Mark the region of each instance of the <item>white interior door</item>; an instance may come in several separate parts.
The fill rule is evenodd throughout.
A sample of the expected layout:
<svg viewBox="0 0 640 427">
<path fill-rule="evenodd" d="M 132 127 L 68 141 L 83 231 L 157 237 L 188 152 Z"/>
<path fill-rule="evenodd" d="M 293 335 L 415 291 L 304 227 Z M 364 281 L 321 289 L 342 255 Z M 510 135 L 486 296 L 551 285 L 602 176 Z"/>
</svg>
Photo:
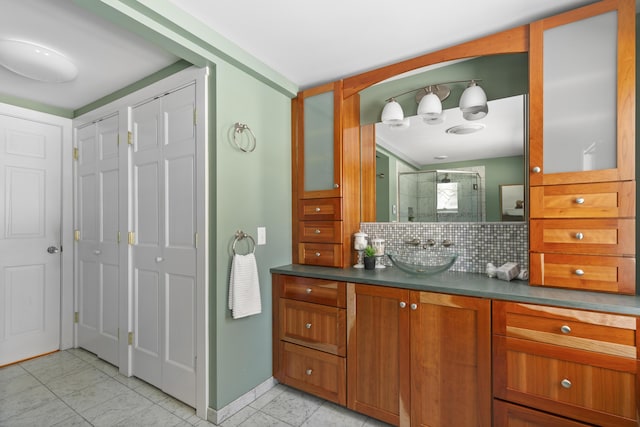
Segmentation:
<svg viewBox="0 0 640 427">
<path fill-rule="evenodd" d="M 58 126 L 0 114 L 0 308 L 0 366 L 56 350 L 60 344 L 60 283 L 61 261 L 60 257 L 61 225 L 61 159 L 62 129 Z"/>
<path fill-rule="evenodd" d="M 78 273 L 78 345 L 97 354 L 101 358 L 117 366 L 118 362 L 119 279 L 118 240 L 118 221 L 119 209 L 118 116 L 114 115 L 78 129 L 76 135 L 78 151 L 77 186 L 77 225 L 80 236 L 77 248 Z"/>
<path fill-rule="evenodd" d="M 196 199 L 196 164 L 195 160 L 196 144 L 194 116 L 195 106 L 195 85 L 190 85 L 132 109 L 133 147 L 132 162 L 133 198 L 133 225 L 136 240 L 133 249 L 133 374 L 151 383 L 188 404 L 195 406 L 196 392 L 195 366 L 196 362 Z"/>
</svg>

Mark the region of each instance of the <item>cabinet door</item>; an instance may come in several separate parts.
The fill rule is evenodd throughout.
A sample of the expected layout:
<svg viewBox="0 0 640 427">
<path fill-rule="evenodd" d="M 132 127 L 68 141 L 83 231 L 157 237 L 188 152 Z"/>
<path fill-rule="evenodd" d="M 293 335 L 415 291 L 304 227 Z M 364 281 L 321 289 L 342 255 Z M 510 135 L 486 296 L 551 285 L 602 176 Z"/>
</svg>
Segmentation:
<svg viewBox="0 0 640 427">
<path fill-rule="evenodd" d="M 591 5 L 535 22 L 530 25 L 530 185 L 540 185 L 631 180 L 634 178 L 635 114 L 635 6 L 633 0 L 604 0 Z"/>
<path fill-rule="evenodd" d="M 348 408 L 355 410 L 394 425 L 409 425 L 410 388 L 409 383 L 410 368 L 409 345 L 409 291 L 405 289 L 363 285 L 350 284 L 348 286 L 348 358 L 347 367 L 348 389 Z"/>
<path fill-rule="evenodd" d="M 297 178 L 300 198 L 314 198 L 337 197 L 341 196 L 341 157 L 342 153 L 341 120 L 341 105 L 342 101 L 341 82 L 335 82 L 299 93 L 297 102 L 298 108 L 297 160 L 298 164 Z"/>
<path fill-rule="evenodd" d="M 410 308 L 411 322 L 411 426 L 490 426 L 492 398 L 491 379 L 491 301 L 479 298 L 412 291 Z"/>
</svg>

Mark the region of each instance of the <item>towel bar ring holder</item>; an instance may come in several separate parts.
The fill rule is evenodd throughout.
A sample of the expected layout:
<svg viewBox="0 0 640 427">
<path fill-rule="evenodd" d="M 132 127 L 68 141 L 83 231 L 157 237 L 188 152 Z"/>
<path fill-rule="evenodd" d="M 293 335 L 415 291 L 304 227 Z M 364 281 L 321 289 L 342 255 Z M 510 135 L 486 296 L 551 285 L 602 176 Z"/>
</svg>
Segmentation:
<svg viewBox="0 0 640 427">
<path fill-rule="evenodd" d="M 236 244 L 240 241 L 246 238 L 250 240 L 250 253 L 255 253 L 255 250 L 256 246 L 255 241 L 252 236 L 248 234 L 241 230 L 238 230 L 235 234 L 235 238 L 232 247 L 232 251 L 235 256 L 237 254 L 236 249 Z"/>
<path fill-rule="evenodd" d="M 246 152 L 253 152 L 256 147 L 256 139 L 255 135 L 249 127 L 248 125 L 242 123 L 236 122 L 234 125 L 233 139 L 234 143 L 241 151 Z M 238 136 L 242 137 L 245 130 L 249 132 L 249 143 L 246 148 L 238 142 Z"/>
</svg>

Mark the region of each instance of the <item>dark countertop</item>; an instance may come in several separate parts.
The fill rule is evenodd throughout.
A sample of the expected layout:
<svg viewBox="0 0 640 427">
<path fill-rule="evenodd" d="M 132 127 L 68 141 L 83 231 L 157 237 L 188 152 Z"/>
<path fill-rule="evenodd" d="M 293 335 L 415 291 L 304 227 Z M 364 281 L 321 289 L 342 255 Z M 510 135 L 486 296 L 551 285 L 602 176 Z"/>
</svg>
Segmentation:
<svg viewBox="0 0 640 427">
<path fill-rule="evenodd" d="M 452 272 L 450 271 L 426 277 L 415 276 L 404 272 L 394 267 L 388 267 L 384 269 L 369 270 L 350 268 L 343 269 L 303 265 L 287 265 L 271 268 L 271 273 L 377 285 L 452 294 L 547 305 L 594 310 L 622 314 L 640 315 L 640 296 L 630 296 L 533 286 L 529 286 L 527 282 L 516 280 L 509 282 L 493 278 L 489 278 L 485 275 L 476 273 Z"/>
</svg>

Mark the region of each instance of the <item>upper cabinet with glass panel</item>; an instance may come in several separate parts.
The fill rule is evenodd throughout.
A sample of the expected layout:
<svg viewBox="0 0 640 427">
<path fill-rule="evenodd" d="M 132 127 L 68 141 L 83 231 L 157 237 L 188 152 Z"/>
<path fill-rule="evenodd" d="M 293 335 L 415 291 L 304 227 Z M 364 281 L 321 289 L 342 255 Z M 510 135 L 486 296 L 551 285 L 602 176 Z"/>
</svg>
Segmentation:
<svg viewBox="0 0 640 427">
<path fill-rule="evenodd" d="M 634 38 L 635 18 L 630 1 L 605 0 L 581 9 L 579 15 L 571 12 L 544 19 L 531 24 L 530 52 L 531 97 L 530 174 L 530 185 L 539 185 L 629 180 L 634 178 L 634 110 L 635 102 L 633 64 L 635 60 Z"/>
</svg>

